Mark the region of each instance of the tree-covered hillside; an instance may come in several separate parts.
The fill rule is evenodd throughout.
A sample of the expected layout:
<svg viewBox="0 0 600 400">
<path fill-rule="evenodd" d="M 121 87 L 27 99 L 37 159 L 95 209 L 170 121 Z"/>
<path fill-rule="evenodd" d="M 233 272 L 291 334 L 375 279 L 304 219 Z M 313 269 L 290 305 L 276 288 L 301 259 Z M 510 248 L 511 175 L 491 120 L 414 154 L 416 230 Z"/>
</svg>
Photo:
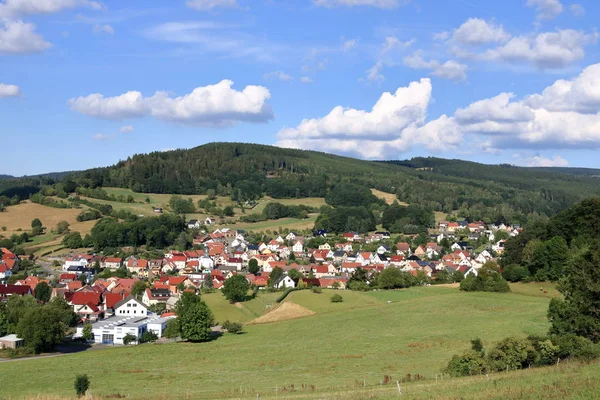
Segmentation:
<svg viewBox="0 0 600 400">
<path fill-rule="evenodd" d="M 85 188 L 108 187 L 129 188 L 137 192 L 185 194 L 202 194 L 213 193 L 230 197 L 236 201 L 254 200 L 266 195 L 277 198 L 328 197 L 331 189 L 342 183 L 352 183 L 363 188 L 374 188 L 397 195 L 399 200 L 435 211 L 449 212 L 459 209 L 459 215 L 468 219 L 524 223 L 532 213 L 552 215 L 585 198 L 600 195 L 600 186 L 592 174 L 569 174 L 546 169 L 517 167 L 506 165 L 487 165 L 464 161 L 433 158 L 417 158 L 405 161 L 372 162 L 311 151 L 296 150 L 255 144 L 231 143 L 212 143 L 190 149 L 135 155 L 110 167 L 93 169 L 74 173 L 63 179 Z M 11 182 L 16 185 L 19 180 L 3 181 L 5 194 L 0 187 L 0 196 L 14 193 L 7 184 Z M 43 179 L 36 179 L 43 186 Z M 28 188 L 33 180 L 29 178 Z"/>
</svg>

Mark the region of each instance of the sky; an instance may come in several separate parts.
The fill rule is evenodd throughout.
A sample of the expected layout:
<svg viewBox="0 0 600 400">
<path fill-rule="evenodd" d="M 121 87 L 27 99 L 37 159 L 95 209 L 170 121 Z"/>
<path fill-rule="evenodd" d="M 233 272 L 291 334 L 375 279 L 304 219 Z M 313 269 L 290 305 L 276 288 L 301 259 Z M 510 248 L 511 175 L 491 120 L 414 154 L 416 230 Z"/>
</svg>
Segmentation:
<svg viewBox="0 0 600 400">
<path fill-rule="evenodd" d="M 173 0 L 0 0 L 0 135 L 4 152 L 0 174 L 23 175 L 106 166 L 135 154 L 195 147 L 209 142 L 224 141 L 250 142 L 321 151 L 366 159 L 405 159 L 421 155 L 527 166 L 600 167 L 597 154 L 600 144 L 600 58 L 597 27 L 600 2 L 592 0 Z"/>
</svg>

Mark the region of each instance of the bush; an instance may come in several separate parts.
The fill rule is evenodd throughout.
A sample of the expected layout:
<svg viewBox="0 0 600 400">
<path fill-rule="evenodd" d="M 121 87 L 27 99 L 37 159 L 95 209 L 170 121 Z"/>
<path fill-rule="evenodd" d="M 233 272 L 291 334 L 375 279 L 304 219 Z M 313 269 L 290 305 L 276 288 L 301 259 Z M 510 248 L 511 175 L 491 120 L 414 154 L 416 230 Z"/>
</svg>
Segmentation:
<svg viewBox="0 0 600 400">
<path fill-rule="evenodd" d="M 322 292 L 322 288 L 318 286 L 313 286 L 311 289 L 313 293 L 317 294 L 321 294 Z"/>
<path fill-rule="evenodd" d="M 460 282 L 460 290 L 465 291 L 474 291 L 497 292 L 509 292 L 510 288 L 507 281 L 499 274 L 494 274 L 487 276 L 475 276 L 471 274 Z"/>
<path fill-rule="evenodd" d="M 77 397 L 81 397 L 85 395 L 88 389 L 90 384 L 89 379 L 86 374 L 82 374 L 84 375 L 77 375 L 74 384 L 74 389 L 75 387 Z"/>
<path fill-rule="evenodd" d="M 466 351 L 461 355 L 454 355 L 448 364 L 444 372 L 454 377 L 477 375 L 484 373 L 486 370 L 486 363 L 481 352 L 472 349 Z"/>
<path fill-rule="evenodd" d="M 489 351 L 487 358 L 488 367 L 490 371 L 502 371 L 507 369 L 520 369 L 530 365 L 534 364 L 537 356 L 535 349 L 532 344 L 528 339 L 521 339 L 513 337 L 508 337 L 496 344 L 496 346 Z"/>
<path fill-rule="evenodd" d="M 141 343 L 143 343 L 154 342 L 158 340 L 158 335 L 152 331 L 147 331 L 143 333 L 139 341 Z"/>
<path fill-rule="evenodd" d="M 530 273 L 528 268 L 518 265 L 509 265 L 503 269 L 502 275 L 504 279 L 510 282 L 517 282 L 525 280 L 530 277 Z"/>
<path fill-rule="evenodd" d="M 222 327 L 230 333 L 234 334 L 238 334 L 242 332 L 243 326 L 241 323 L 237 322 L 232 322 L 228 320 L 227 320 L 223 323 Z"/>
<path fill-rule="evenodd" d="M 301 288 L 288 288 L 283 292 L 281 296 L 280 296 L 276 299 L 276 303 L 280 303 L 281 302 L 292 292 L 297 290 L 301 290 Z"/>
<path fill-rule="evenodd" d="M 130 344 L 138 341 L 138 337 L 132 334 L 129 333 L 125 335 L 122 340 L 125 345 L 129 345 Z"/>
<path fill-rule="evenodd" d="M 553 343 L 558 347 L 557 356 L 562 359 L 571 357 L 582 361 L 589 361 L 600 358 L 600 345 L 594 343 L 588 339 L 574 334 L 567 334 L 553 338 Z"/>
<path fill-rule="evenodd" d="M 342 296 L 338 294 L 334 294 L 330 299 L 332 303 L 339 303 L 343 302 L 343 300 Z"/>
</svg>

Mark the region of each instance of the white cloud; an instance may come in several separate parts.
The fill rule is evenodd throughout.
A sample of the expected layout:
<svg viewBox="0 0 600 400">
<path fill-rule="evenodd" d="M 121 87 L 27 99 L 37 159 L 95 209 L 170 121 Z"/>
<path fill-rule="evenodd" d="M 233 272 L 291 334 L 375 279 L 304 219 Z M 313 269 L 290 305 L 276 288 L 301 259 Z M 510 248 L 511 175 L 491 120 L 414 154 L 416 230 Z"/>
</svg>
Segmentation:
<svg viewBox="0 0 600 400">
<path fill-rule="evenodd" d="M 160 91 L 149 97 L 144 97 L 140 92 L 132 91 L 113 97 L 105 97 L 101 94 L 93 94 L 83 97 L 74 98 L 69 100 L 72 110 L 93 117 L 109 119 L 119 119 L 149 116 L 162 120 L 194 125 L 215 126 L 227 126 L 242 122 L 265 122 L 273 117 L 271 109 L 267 102 L 271 95 L 267 88 L 260 86 L 247 86 L 241 91 L 237 91 L 231 88 L 233 82 L 229 80 L 223 80 L 217 84 L 196 88 L 189 94 L 178 97 L 170 97 L 167 92 Z"/>
<path fill-rule="evenodd" d="M 273 71 L 275 72 L 270 72 L 263 75 L 264 79 L 269 80 L 279 80 L 284 82 L 288 82 L 294 80 L 294 77 L 281 71 Z"/>
<path fill-rule="evenodd" d="M 313 79 L 307 76 L 304 76 L 300 78 L 300 82 L 303 83 L 312 83 L 313 81 Z"/>
<path fill-rule="evenodd" d="M 7 18 L 12 18 L 38 14 L 50 14 L 59 12 L 68 9 L 79 7 L 85 7 L 97 10 L 103 9 L 102 3 L 96 1 L 84 0 L 4 0 L 0 5 L 0 17 Z"/>
<path fill-rule="evenodd" d="M 334 108 L 325 117 L 303 120 L 296 128 L 284 128 L 277 134 L 277 146 L 339 152 L 377 159 L 392 157 L 415 146 L 423 146 L 430 150 L 435 151 L 452 148 L 460 142 L 460 133 L 453 119 L 444 115 L 436 120 L 425 123 L 427 109 L 431 99 L 432 86 L 429 79 L 425 78 L 417 82 L 412 82 L 406 87 L 399 87 L 395 93 L 386 92 L 382 95 L 370 111 L 361 110 L 339 106 Z"/>
<path fill-rule="evenodd" d="M 467 70 L 467 66 L 452 60 L 447 61 L 443 63 L 433 59 L 428 61 L 424 59 L 421 51 L 417 51 L 412 55 L 404 58 L 404 65 L 413 69 L 423 69 L 430 70 L 432 75 L 449 80 L 462 81 L 466 80 L 467 76 L 466 72 Z"/>
<path fill-rule="evenodd" d="M 538 154 L 531 156 L 526 155 L 522 154 L 517 154 L 513 157 L 516 159 L 518 165 L 529 167 L 566 167 L 570 164 L 568 161 L 559 155 L 556 155 L 550 158 L 542 156 Z"/>
<path fill-rule="evenodd" d="M 133 125 L 125 125 L 120 128 L 119 132 L 124 133 L 129 133 L 134 131 L 134 129 Z"/>
<path fill-rule="evenodd" d="M 116 134 L 112 133 L 114 134 L 97 134 L 93 136 L 94 141 L 95 140 L 102 141 L 111 140 L 116 138 Z"/>
<path fill-rule="evenodd" d="M 350 39 L 348 40 L 344 40 L 342 44 L 342 49 L 345 51 L 349 51 L 356 47 L 358 44 L 358 39 Z"/>
<path fill-rule="evenodd" d="M 104 25 L 96 24 L 95 26 L 94 24 L 93 31 L 96 33 L 102 33 L 110 35 L 114 35 L 114 29 L 111 25 L 105 24 Z"/>
<path fill-rule="evenodd" d="M 494 42 L 499 43 L 506 42 L 511 36 L 510 34 L 506 33 L 501 25 L 497 25 L 492 22 L 486 22 L 485 20 L 477 18 L 470 18 L 458 28 L 454 30 L 453 37 L 454 41 L 461 44 L 475 46 Z"/>
<path fill-rule="evenodd" d="M 392 36 L 387 36 L 382 46 L 382 53 L 386 53 L 392 51 L 396 49 L 405 49 L 411 46 L 415 41 L 415 39 L 411 39 L 407 41 L 401 41 L 397 38 Z"/>
<path fill-rule="evenodd" d="M 576 78 L 569 80 L 559 80 L 539 94 L 533 94 L 520 101 L 515 101 L 513 93 L 503 93 L 493 98 L 481 100 L 456 111 L 455 118 L 463 131 L 485 135 L 490 138 L 490 147 L 514 147 L 561 148 L 565 147 L 582 148 L 593 148 L 600 147 L 600 79 L 600 63 L 588 67 Z"/>
<path fill-rule="evenodd" d="M 536 94 L 529 96 L 525 99 L 525 104 L 534 108 L 543 108 L 552 111 L 571 111 L 590 114 L 598 113 L 600 109 L 600 64 L 594 64 L 584 69 L 580 75 L 571 80 L 561 79 L 543 90 L 541 94 Z"/>
<path fill-rule="evenodd" d="M 535 7 L 536 15 L 538 19 L 552 19 L 559 15 L 563 10 L 563 6 L 559 0 L 527 0 L 527 7 Z"/>
<path fill-rule="evenodd" d="M 433 40 L 438 41 L 446 41 L 450 36 L 449 32 L 445 31 L 441 31 L 443 32 L 434 33 L 432 36 Z"/>
<path fill-rule="evenodd" d="M 383 67 L 384 66 L 382 61 L 378 61 L 375 65 L 367 70 L 367 75 L 366 80 L 372 82 L 376 82 L 380 83 L 384 81 L 384 77 L 382 73 Z"/>
<path fill-rule="evenodd" d="M 407 1 L 395 0 L 313 0 L 313 3 L 318 6 L 331 8 L 336 7 L 344 6 L 348 7 L 363 6 L 370 6 L 385 9 L 389 9 L 396 8 Z"/>
<path fill-rule="evenodd" d="M 17 97 L 21 95 L 21 92 L 19 87 L 15 85 L 11 85 L 2 83 L 0 83 L 0 98 L 13 97 Z"/>
<path fill-rule="evenodd" d="M 575 16 L 581 16 L 585 15 L 585 9 L 581 4 L 573 3 L 575 4 L 571 4 L 569 8 L 570 12 Z"/>
<path fill-rule="evenodd" d="M 584 47 L 597 41 L 597 34 L 587 34 L 583 32 L 569 29 L 552 32 L 547 32 L 532 36 L 522 36 L 514 37 L 505 44 L 499 47 L 487 50 L 479 58 L 490 61 L 501 61 L 509 63 L 529 63 L 541 69 L 563 68 L 583 58 L 585 55 Z"/>
<path fill-rule="evenodd" d="M 43 37 L 36 33 L 34 24 L 25 22 L 18 20 L 8 20 L 2 21 L 0 18 L 0 53 L 11 54 L 40 52 L 51 47 L 53 45 L 45 41 Z"/>
<path fill-rule="evenodd" d="M 185 3 L 188 7 L 199 11 L 206 11 L 211 10 L 217 8 L 234 8 L 238 7 L 237 0 L 189 0 Z"/>
</svg>

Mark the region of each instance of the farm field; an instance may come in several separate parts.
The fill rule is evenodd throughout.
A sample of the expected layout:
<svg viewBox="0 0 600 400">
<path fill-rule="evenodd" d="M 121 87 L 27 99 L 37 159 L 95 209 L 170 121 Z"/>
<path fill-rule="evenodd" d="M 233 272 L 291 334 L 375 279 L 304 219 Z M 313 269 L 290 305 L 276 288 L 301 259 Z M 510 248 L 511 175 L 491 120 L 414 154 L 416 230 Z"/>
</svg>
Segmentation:
<svg viewBox="0 0 600 400">
<path fill-rule="evenodd" d="M 266 397 L 275 397 L 275 388 L 300 389 L 304 384 L 319 388 L 311 396 L 338 391 L 357 390 L 357 381 L 376 388 L 385 374 L 398 379 L 409 373 L 422 375 L 426 380 L 413 384 L 432 383 L 453 354 L 468 348 L 470 339 L 481 336 L 485 346 L 510 335 L 522 336 L 545 333 L 549 327 L 545 317 L 549 298 L 521 294 L 463 293 L 454 288 L 436 287 L 421 287 L 397 291 L 364 293 L 339 292 L 345 299 L 346 304 L 330 304 L 328 291 L 318 295 L 307 291 L 290 299 L 317 313 L 313 316 L 268 324 L 247 325 L 243 335 L 226 335 L 212 342 L 201 344 L 184 343 L 147 345 L 87 352 L 60 357 L 0 363 L 0 373 L 4 378 L 2 396 L 13 399 L 37 395 L 36 388 L 43 388 L 48 395 L 73 396 L 72 382 L 76 371 L 90 375 L 92 393 L 96 396 L 127 396 L 132 399 L 255 397 L 257 392 Z M 396 395 L 395 391 L 381 392 L 381 396 Z M 357 308 L 362 301 L 373 306 Z M 348 398 L 355 398 L 357 391 Z M 225 315 L 215 309 L 217 315 Z"/>
<path fill-rule="evenodd" d="M 399 204 L 404 206 L 408 206 L 409 204 L 405 202 L 402 202 L 398 200 L 396 195 L 391 193 L 384 192 L 376 189 L 371 189 L 371 191 L 376 197 L 384 199 L 386 203 L 391 205 L 394 201 L 398 201 Z"/>
<path fill-rule="evenodd" d="M 292 230 L 312 229 L 318 214 L 310 214 L 306 219 L 284 218 L 277 220 L 271 220 L 249 223 L 244 223 L 240 222 L 230 226 L 231 228 L 252 231 L 279 230 L 280 228 L 284 228 Z"/>
</svg>

